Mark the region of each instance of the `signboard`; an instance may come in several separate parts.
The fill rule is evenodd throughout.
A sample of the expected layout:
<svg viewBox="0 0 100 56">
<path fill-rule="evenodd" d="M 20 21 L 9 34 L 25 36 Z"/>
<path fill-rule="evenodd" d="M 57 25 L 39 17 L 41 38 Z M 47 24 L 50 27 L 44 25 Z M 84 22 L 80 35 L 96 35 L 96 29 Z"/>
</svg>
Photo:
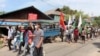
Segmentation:
<svg viewBox="0 0 100 56">
<path fill-rule="evenodd" d="M 37 14 L 31 13 L 29 13 L 28 16 L 28 20 L 30 21 L 33 20 L 31 21 L 36 20 L 37 20 Z"/>
</svg>

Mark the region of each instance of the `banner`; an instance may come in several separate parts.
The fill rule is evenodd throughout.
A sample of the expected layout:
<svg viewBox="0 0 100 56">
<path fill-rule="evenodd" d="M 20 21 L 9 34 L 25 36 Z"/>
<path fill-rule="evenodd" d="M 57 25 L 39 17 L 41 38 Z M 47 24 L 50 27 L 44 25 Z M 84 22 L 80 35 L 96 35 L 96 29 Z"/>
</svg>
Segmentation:
<svg viewBox="0 0 100 56">
<path fill-rule="evenodd" d="M 31 13 L 29 13 L 28 16 L 28 20 L 32 21 L 30 20 L 34 21 L 32 20 L 37 20 L 37 14 Z"/>
<path fill-rule="evenodd" d="M 72 22 L 72 19 L 70 15 L 69 14 L 68 26 L 68 27 L 71 26 Z"/>
</svg>

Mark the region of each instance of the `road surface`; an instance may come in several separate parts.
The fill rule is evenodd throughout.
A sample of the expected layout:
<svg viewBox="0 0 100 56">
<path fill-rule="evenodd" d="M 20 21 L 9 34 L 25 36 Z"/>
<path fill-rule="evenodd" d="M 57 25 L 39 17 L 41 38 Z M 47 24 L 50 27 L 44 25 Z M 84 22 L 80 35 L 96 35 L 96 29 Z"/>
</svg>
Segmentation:
<svg viewBox="0 0 100 56">
<path fill-rule="evenodd" d="M 77 43 L 71 43 L 69 44 L 65 42 L 61 42 L 53 43 L 44 44 L 43 48 L 44 46 L 44 52 L 45 56 L 100 56 L 100 36 L 97 38 L 92 39 L 94 40 L 89 40 L 84 44 L 83 45 L 81 41 L 80 41 Z M 15 56 L 18 54 L 16 52 L 10 51 L 9 51 L 7 47 L 3 47 L 5 48 L 0 49 L 0 56 Z"/>
</svg>

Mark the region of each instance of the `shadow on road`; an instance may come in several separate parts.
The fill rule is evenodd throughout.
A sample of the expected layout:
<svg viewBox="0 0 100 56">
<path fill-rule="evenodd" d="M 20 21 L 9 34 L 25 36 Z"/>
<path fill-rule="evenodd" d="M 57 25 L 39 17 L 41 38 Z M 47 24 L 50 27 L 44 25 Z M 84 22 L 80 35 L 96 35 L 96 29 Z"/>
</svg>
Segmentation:
<svg viewBox="0 0 100 56">
<path fill-rule="evenodd" d="M 94 45 L 98 48 L 100 48 L 100 42 L 97 42 L 92 44 Z"/>
<path fill-rule="evenodd" d="M 94 45 L 98 48 L 100 48 L 100 42 L 97 42 L 92 44 Z M 98 51 L 99 53 L 100 51 L 100 50 Z"/>
</svg>

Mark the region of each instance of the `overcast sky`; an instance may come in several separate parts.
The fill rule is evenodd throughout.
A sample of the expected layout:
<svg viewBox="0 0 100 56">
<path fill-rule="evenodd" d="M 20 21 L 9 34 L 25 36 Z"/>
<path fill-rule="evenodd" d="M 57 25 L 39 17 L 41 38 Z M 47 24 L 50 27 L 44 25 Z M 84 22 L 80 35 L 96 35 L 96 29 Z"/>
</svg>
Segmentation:
<svg viewBox="0 0 100 56">
<path fill-rule="evenodd" d="M 83 11 L 88 14 L 91 15 L 96 16 L 100 15 L 100 0 L 0 0 L 0 10 L 2 11 L 6 11 L 7 12 L 15 10 L 26 7 L 33 5 L 34 6 L 40 10 L 44 12 L 51 9 L 59 8 L 60 6 L 60 8 L 64 6 L 65 5 L 70 7 L 70 8 L 79 10 Z"/>
</svg>

